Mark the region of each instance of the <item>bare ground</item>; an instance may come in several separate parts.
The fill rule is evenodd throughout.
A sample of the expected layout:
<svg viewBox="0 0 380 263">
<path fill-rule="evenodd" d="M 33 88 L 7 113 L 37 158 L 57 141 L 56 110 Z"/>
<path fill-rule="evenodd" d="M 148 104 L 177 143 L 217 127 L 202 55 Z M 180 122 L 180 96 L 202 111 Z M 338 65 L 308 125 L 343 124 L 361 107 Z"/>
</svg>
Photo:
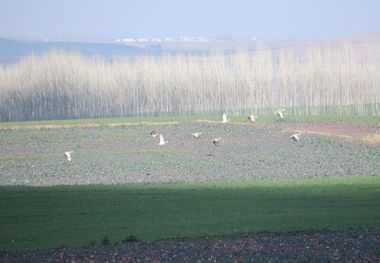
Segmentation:
<svg viewBox="0 0 380 263">
<path fill-rule="evenodd" d="M 337 137 L 341 139 L 364 143 L 368 145 L 380 145 L 380 124 L 355 124 L 344 122 L 312 122 L 308 123 L 286 122 L 277 122 L 271 125 L 285 130 L 297 132 L 302 132 L 306 134 L 311 134 L 329 136 Z"/>
<path fill-rule="evenodd" d="M 346 138 L 375 136 L 378 128 L 337 123 L 333 124 L 321 124 L 276 123 L 268 126 L 253 124 L 230 124 L 195 122 L 195 123 L 106 127 L 74 127 L 58 129 L 36 129 L 0 130 L 0 185 L 34 185 L 39 186 L 85 184 L 165 183 L 195 183 L 276 179 L 320 178 L 342 176 L 375 176 L 380 174 L 380 145 L 373 144 L 369 145 L 359 140 Z M 163 134 L 168 145 L 158 146 L 158 139 L 149 135 L 152 130 Z M 289 136 L 297 130 L 305 131 L 297 144 Z M 73 162 L 68 162 L 64 157 L 63 152 L 73 150 Z M 212 144 L 212 140 L 219 137 L 223 139 L 218 147 Z M 203 132 L 198 140 L 192 137 L 192 132 Z"/>
<path fill-rule="evenodd" d="M 46 251 L 37 251 L 29 253 L 0 253 L 0 262 L 380 262 L 380 229 L 358 229 L 356 230 L 340 231 L 336 232 L 328 231 L 296 233 L 283 233 L 277 234 L 265 233 L 234 238 L 193 240 L 168 240 L 149 242 L 134 242 L 116 245 L 100 246 L 93 246 L 85 248 L 63 248 Z"/>
</svg>

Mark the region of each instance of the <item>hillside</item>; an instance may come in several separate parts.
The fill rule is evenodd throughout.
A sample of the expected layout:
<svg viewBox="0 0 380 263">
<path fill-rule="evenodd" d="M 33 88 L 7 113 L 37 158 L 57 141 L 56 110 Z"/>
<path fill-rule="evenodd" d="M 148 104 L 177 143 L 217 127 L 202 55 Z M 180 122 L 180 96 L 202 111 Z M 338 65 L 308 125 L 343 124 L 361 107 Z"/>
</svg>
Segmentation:
<svg viewBox="0 0 380 263">
<path fill-rule="evenodd" d="M 123 45 L 112 43 L 97 43 L 75 42 L 60 42 L 32 41 L 16 40 L 0 38 L 0 62 L 14 62 L 30 54 L 42 54 L 53 50 L 68 51 L 75 51 L 87 56 L 100 56 L 109 59 L 119 56 L 139 55 L 146 54 L 156 54 L 160 52 L 157 50 L 146 48 L 142 48 L 123 44 Z"/>
<path fill-rule="evenodd" d="M 267 39 L 254 37 L 236 38 L 231 37 L 209 38 L 198 37 L 194 38 L 189 37 L 171 38 L 162 39 L 152 38 L 141 41 L 136 40 L 124 42 L 120 38 L 118 42 L 114 41 L 102 42 L 56 41 L 48 41 L 36 40 L 32 41 L 0 38 L 0 63 L 14 62 L 30 54 L 43 54 L 53 50 L 68 51 L 73 51 L 78 52 L 85 56 L 98 56 L 108 59 L 124 56 L 159 55 L 166 53 L 175 54 L 179 53 L 192 54 L 204 54 L 216 50 L 228 53 L 240 50 L 254 51 L 260 49 L 275 51 L 286 49 L 291 49 L 295 52 L 302 54 L 310 44 L 323 45 L 335 45 L 339 48 L 343 42 L 348 44 L 355 52 L 359 57 L 370 58 L 379 58 L 380 50 L 380 33 L 373 33 L 369 34 L 359 35 L 344 38 L 321 40 L 279 39 Z"/>
</svg>

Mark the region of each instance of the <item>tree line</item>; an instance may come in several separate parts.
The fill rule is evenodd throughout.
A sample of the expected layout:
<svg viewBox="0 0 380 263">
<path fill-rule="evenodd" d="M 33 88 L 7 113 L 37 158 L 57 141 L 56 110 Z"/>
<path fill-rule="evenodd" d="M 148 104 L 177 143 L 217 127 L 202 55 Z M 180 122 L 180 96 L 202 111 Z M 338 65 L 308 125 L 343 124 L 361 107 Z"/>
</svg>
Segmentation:
<svg viewBox="0 0 380 263">
<path fill-rule="evenodd" d="M 110 60 L 99 57 L 86 57 L 74 52 L 52 51 L 42 55 L 30 55 L 15 63 L 0 65 L 0 121 L 108 117 L 119 116 L 152 116 L 164 114 L 189 115 L 225 111 L 236 114 L 272 114 L 275 108 L 286 108 L 293 114 L 351 114 L 364 115 L 380 113 L 380 60 L 358 56 L 353 47 L 348 44 L 336 46 L 326 45 L 311 45 L 301 50 L 295 49 L 246 51 L 242 50 L 229 54 L 218 52 L 200 55 L 164 55 L 157 57 L 146 56 L 117 58 Z"/>
</svg>

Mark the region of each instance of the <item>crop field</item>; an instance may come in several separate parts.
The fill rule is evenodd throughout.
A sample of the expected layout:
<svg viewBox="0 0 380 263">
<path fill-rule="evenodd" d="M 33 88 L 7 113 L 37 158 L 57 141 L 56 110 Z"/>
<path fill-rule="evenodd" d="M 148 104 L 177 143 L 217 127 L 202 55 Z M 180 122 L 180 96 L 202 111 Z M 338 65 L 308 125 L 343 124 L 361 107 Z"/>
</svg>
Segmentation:
<svg viewBox="0 0 380 263">
<path fill-rule="evenodd" d="M 131 236 L 144 242 L 164 239 L 211 238 L 230 237 L 267 231 L 278 233 L 283 232 L 319 230 L 344 230 L 361 227 L 375 229 L 380 228 L 380 145 L 377 141 L 380 127 L 377 117 L 361 117 L 348 122 L 326 119 L 322 122 L 316 118 L 275 122 L 269 117 L 266 122 L 249 123 L 240 118 L 224 124 L 214 120 L 182 120 L 166 119 L 162 122 L 136 120 L 102 120 L 84 125 L 75 122 L 59 121 L 23 123 L 1 123 L 0 131 L 0 251 L 20 251 L 55 248 L 61 246 L 76 247 L 110 243 L 119 243 Z M 167 144 L 158 147 L 158 137 L 149 136 L 152 131 L 163 134 Z M 289 137 L 296 132 L 302 132 L 299 142 L 295 142 Z M 65 159 L 64 151 L 73 151 L 71 163 Z M 198 140 L 191 136 L 193 132 L 203 132 Z M 211 142 L 214 138 L 222 138 L 218 147 Z"/>
<path fill-rule="evenodd" d="M 139 125 L 115 127 L 106 126 L 100 127 L 75 127 L 59 129 L 34 129 L 0 130 L 0 153 L 1 185 L 27 185 L 40 186 L 90 184 L 161 183 L 196 183 L 261 180 L 266 179 L 296 179 L 359 176 L 375 176 L 380 169 L 380 152 L 377 146 L 367 147 L 351 141 L 343 141 L 330 136 L 321 136 L 306 133 L 301 136 L 301 140 L 297 144 L 290 139 L 291 131 L 283 130 L 275 126 L 208 122 L 191 122 L 160 125 Z M 150 136 L 151 131 L 162 133 L 169 144 L 158 146 L 158 139 Z M 68 162 L 62 154 L 66 151 L 73 151 L 73 162 Z M 213 146 L 212 139 L 222 137 L 220 146 Z M 199 139 L 194 139 L 191 134 L 195 132 L 203 132 Z"/>
</svg>

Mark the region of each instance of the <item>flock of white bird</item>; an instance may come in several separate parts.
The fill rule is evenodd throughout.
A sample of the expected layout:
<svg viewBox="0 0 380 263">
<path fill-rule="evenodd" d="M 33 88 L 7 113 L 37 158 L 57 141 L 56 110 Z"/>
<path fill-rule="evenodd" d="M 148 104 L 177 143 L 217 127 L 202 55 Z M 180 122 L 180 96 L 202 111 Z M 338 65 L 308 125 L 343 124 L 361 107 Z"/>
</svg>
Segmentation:
<svg viewBox="0 0 380 263">
<path fill-rule="evenodd" d="M 151 137 L 156 138 L 158 135 L 159 139 L 158 146 L 163 146 L 169 143 L 167 142 L 169 141 L 165 141 L 163 134 L 155 133 L 157 132 L 153 131 L 150 134 Z M 275 112 L 276 117 L 277 116 L 278 120 L 283 120 L 284 118 L 284 113 L 285 109 L 280 109 Z M 295 142 L 299 142 L 301 133 L 297 133 L 290 136 L 291 139 Z M 71 153 L 72 155 L 73 151 L 65 151 L 64 154 L 67 160 L 67 161 L 71 162 L 72 158 Z M 215 146 L 219 146 L 222 139 L 221 137 L 212 140 L 212 142 Z M 230 119 L 227 119 L 227 114 L 223 112 L 222 119 L 221 123 L 226 123 L 230 121 Z M 247 117 L 250 122 L 255 122 L 258 117 L 253 114 Z M 191 135 L 196 139 L 199 139 L 202 133 L 203 132 L 196 132 Z"/>
</svg>

